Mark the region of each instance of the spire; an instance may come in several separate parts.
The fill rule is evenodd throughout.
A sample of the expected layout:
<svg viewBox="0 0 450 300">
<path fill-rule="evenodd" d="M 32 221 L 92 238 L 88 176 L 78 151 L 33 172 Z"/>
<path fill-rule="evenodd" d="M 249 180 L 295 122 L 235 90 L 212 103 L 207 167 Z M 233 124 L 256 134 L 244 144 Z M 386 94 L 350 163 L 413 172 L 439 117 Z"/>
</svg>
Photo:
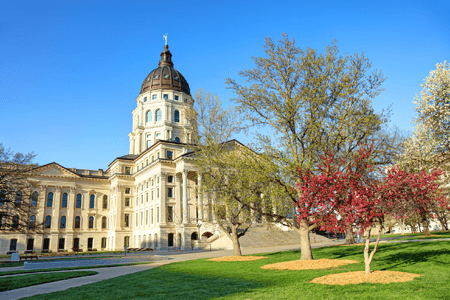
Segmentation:
<svg viewBox="0 0 450 300">
<path fill-rule="evenodd" d="M 165 66 L 169 66 L 173 67 L 173 63 L 171 59 L 172 55 L 168 49 L 169 47 L 167 43 L 168 34 L 166 34 L 162 37 L 164 37 L 165 43 L 164 49 L 161 54 L 161 59 L 158 66 L 160 67 Z"/>
</svg>

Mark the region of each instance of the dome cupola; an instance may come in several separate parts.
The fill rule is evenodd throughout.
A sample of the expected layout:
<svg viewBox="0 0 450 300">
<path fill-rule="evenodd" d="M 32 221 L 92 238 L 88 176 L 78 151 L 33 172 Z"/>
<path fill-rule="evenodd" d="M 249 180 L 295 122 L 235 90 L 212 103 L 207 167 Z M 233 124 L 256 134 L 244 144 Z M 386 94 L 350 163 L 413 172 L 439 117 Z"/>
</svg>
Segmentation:
<svg viewBox="0 0 450 300">
<path fill-rule="evenodd" d="M 157 68 L 150 72 L 142 84 L 140 92 L 141 94 L 152 90 L 164 89 L 180 91 L 190 95 L 190 90 L 189 85 L 183 75 L 173 67 L 172 55 L 169 50 L 169 46 L 165 44 L 164 49 L 160 55 L 161 59 Z"/>
</svg>

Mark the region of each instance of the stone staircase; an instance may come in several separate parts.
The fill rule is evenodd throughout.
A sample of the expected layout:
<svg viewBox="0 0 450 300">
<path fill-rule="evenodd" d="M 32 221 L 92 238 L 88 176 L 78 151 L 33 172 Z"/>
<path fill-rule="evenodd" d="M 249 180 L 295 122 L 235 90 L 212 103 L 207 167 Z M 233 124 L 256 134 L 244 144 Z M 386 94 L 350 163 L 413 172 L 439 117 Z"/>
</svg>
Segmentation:
<svg viewBox="0 0 450 300">
<path fill-rule="evenodd" d="M 300 244 L 300 236 L 296 231 L 292 230 L 283 230 L 276 226 L 271 225 L 270 227 L 264 224 L 254 224 L 247 232 L 244 236 L 240 238 L 240 243 L 242 248 L 263 247 L 272 246 L 289 245 L 293 245 Z M 329 239 L 325 237 L 316 234 L 310 233 L 310 239 L 312 244 L 317 243 L 329 241 Z"/>
</svg>

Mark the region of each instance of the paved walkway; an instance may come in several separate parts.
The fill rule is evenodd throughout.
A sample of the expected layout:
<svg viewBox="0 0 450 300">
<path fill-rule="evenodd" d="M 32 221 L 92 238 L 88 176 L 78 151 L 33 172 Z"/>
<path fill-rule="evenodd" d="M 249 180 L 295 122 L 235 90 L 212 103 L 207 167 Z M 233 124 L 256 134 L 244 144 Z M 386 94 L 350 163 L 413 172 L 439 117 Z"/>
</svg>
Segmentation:
<svg viewBox="0 0 450 300">
<path fill-rule="evenodd" d="M 152 254 L 164 255 L 170 257 L 170 260 L 161 260 L 151 264 L 116 267 L 86 269 L 98 272 L 98 274 L 90 276 L 76 278 L 27 287 L 0 293 L 0 300 L 10 300 L 19 299 L 36 295 L 65 290 L 71 288 L 89 284 L 112 278 L 146 270 L 158 267 L 167 264 L 175 262 L 233 255 L 233 250 L 217 250 L 215 251 L 172 252 L 157 252 Z M 278 252 L 282 251 L 299 250 L 300 245 L 289 245 L 287 246 L 278 246 L 254 248 L 242 249 L 242 255 L 262 253 Z M 346 241 L 331 242 L 312 244 L 312 248 L 317 248 L 341 244 Z M 129 255 L 137 258 L 140 256 L 148 256 L 148 253 L 134 253 Z M 3 268 L 0 271 L 15 270 L 23 270 L 23 267 L 16 267 L 12 268 Z"/>
</svg>

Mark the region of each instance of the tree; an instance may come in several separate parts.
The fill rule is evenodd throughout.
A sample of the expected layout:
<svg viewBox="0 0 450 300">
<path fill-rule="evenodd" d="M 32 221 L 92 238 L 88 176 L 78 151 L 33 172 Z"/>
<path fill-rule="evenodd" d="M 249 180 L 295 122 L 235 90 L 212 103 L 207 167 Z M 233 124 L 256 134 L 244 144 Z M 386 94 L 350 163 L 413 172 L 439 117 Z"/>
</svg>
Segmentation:
<svg viewBox="0 0 450 300">
<path fill-rule="evenodd" d="M 450 161 L 450 65 L 445 62 L 436 65 L 436 70 L 431 71 L 429 75 L 421 86 L 423 87 L 420 97 L 416 95 L 415 100 L 417 115 L 416 122 L 422 124 L 428 131 L 432 140 L 436 145 L 435 152 L 431 158 L 435 166 L 443 165 L 441 163 Z"/>
<path fill-rule="evenodd" d="M 195 93 L 196 106 L 188 118 L 193 126 L 193 137 L 195 156 L 195 163 L 197 170 L 202 176 L 202 192 L 209 194 L 213 198 L 212 210 L 217 218 L 217 223 L 227 234 L 233 242 L 234 255 L 241 255 L 239 238 L 245 235 L 252 224 L 250 203 L 261 202 L 261 194 L 264 187 L 262 182 L 258 180 L 258 176 L 250 172 L 250 166 L 257 154 L 231 138 L 241 130 L 240 118 L 233 108 L 224 110 L 218 97 L 205 92 L 200 89 Z"/>
<path fill-rule="evenodd" d="M 32 153 L 25 154 L 12 152 L 10 149 L 6 149 L 0 142 L 0 230 L 7 232 L 31 232 L 39 230 L 41 224 L 36 224 L 36 209 L 38 198 L 38 194 L 32 190 L 36 184 L 29 179 L 35 166 L 31 163 L 36 154 Z"/>
<path fill-rule="evenodd" d="M 237 96 L 234 100 L 240 113 L 244 115 L 248 123 L 256 128 L 255 139 L 257 152 L 272 160 L 280 172 L 264 172 L 271 187 L 278 190 L 279 199 L 288 200 L 295 205 L 301 196 L 301 191 L 295 191 L 294 187 L 302 182 L 297 169 L 315 171 L 321 154 L 332 153 L 338 158 L 348 158 L 353 155 L 359 144 L 369 142 L 387 119 L 385 112 L 375 113 L 371 105 L 371 100 L 381 92 L 380 84 L 385 80 L 382 74 L 376 70 L 368 74 L 372 65 L 363 54 L 347 55 L 340 55 L 335 41 L 327 47 L 323 54 L 309 48 L 305 51 L 295 46 L 295 40 L 290 40 L 285 33 L 277 45 L 270 38 L 266 38 L 264 49 L 265 57 L 253 57 L 255 68 L 238 72 L 250 85 L 243 85 L 227 77 L 227 85 Z M 301 239 L 301 259 L 313 259 L 309 237 L 309 232 L 318 226 L 310 218 L 299 219 L 298 229 Z M 271 215 L 274 219 L 283 220 L 283 215 Z"/>
</svg>

